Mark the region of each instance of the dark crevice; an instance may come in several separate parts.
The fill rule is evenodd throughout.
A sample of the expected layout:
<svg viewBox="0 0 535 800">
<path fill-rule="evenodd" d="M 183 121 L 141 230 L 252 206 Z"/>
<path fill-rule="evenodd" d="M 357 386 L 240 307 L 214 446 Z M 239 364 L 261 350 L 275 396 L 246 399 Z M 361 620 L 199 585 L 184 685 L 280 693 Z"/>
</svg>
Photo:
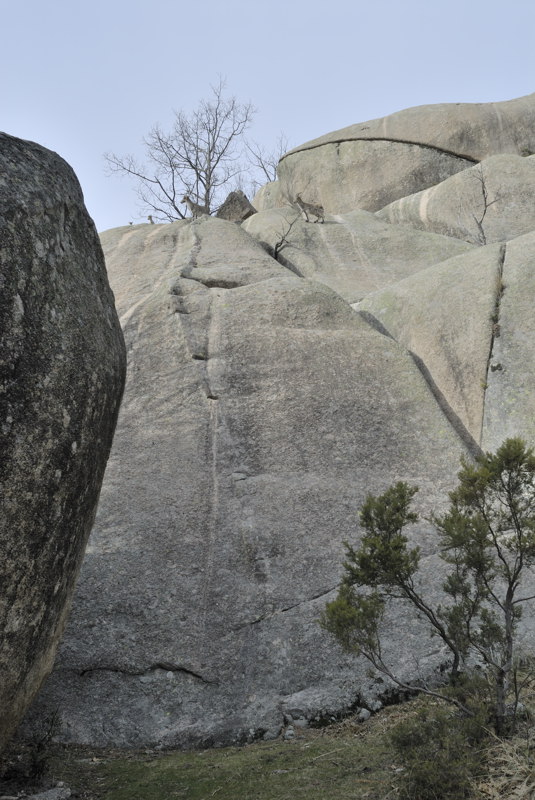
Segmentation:
<svg viewBox="0 0 535 800">
<path fill-rule="evenodd" d="M 348 142 L 381 142 L 396 143 L 415 146 L 435 151 L 459 159 L 468 161 L 475 164 L 479 163 L 479 159 L 473 157 L 468 155 L 457 153 L 453 151 L 430 144 L 410 140 L 380 137 L 358 137 L 328 141 L 311 145 L 307 147 L 301 147 L 286 154 L 281 158 L 279 163 L 290 156 L 329 145 L 336 145 L 338 151 L 341 144 Z"/>
<path fill-rule="evenodd" d="M 368 325 L 381 334 L 395 341 L 394 337 L 390 333 L 374 315 L 369 312 L 365 310 L 356 310 L 359 315 Z"/>
<path fill-rule="evenodd" d="M 439 407 L 456 433 L 463 442 L 472 456 L 475 457 L 483 453 L 479 444 L 469 432 L 458 415 L 454 411 L 449 404 L 444 395 L 435 382 L 429 370 L 421 358 L 410 350 L 408 351 L 428 386 Z"/>
<path fill-rule="evenodd" d="M 267 614 L 258 617 L 254 619 L 236 626 L 232 629 L 236 631 L 259 624 L 260 623 L 268 620 L 280 614 L 285 613 L 301 606 L 319 599 L 328 595 L 333 591 L 338 588 L 338 583 L 337 585 L 327 590 L 323 590 L 319 593 L 311 597 L 307 598 L 289 606 L 281 608 Z"/>
<path fill-rule="evenodd" d="M 213 684 L 217 685 L 217 681 L 208 680 L 198 673 L 185 667 L 166 662 L 158 662 L 142 670 L 131 670 L 124 668 L 105 666 L 101 666 L 89 667 L 78 672 L 81 677 L 96 672 L 109 672 L 137 677 L 146 675 L 152 672 L 159 670 L 188 675 L 206 684 Z"/>
<path fill-rule="evenodd" d="M 291 262 L 287 261 L 284 257 L 279 254 L 275 260 L 282 266 L 290 271 L 290 272 L 298 277 L 303 278 L 305 277 Z"/>
<path fill-rule="evenodd" d="M 481 428 L 481 440 L 483 436 L 483 429 L 485 413 L 485 405 L 486 391 L 488 387 L 488 378 L 489 372 L 501 371 L 503 367 L 501 363 L 497 364 L 492 364 L 495 341 L 500 335 L 500 323 L 501 303 L 505 288 L 503 280 L 503 274 L 506 255 L 506 244 L 504 243 L 500 249 L 498 269 L 498 274 L 496 280 L 496 285 L 494 307 L 491 320 L 492 324 L 489 351 L 487 362 L 484 385 L 484 395 L 483 410 Z"/>
</svg>

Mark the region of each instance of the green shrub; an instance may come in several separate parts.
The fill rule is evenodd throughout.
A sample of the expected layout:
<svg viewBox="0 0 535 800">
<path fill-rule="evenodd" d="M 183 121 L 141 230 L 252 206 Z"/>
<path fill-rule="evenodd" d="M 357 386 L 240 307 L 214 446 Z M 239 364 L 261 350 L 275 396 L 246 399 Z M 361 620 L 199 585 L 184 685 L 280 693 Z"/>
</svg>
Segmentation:
<svg viewBox="0 0 535 800">
<path fill-rule="evenodd" d="M 392 743 L 404 768 L 400 776 L 400 799 L 405 800 L 445 800 L 449 798 L 456 800 L 470 796 L 471 783 L 481 770 L 484 749 L 483 742 L 486 735 L 483 723 L 486 716 L 484 709 L 473 717 L 463 716 L 442 707 L 423 708 L 412 718 L 399 724 L 391 734 Z"/>
</svg>

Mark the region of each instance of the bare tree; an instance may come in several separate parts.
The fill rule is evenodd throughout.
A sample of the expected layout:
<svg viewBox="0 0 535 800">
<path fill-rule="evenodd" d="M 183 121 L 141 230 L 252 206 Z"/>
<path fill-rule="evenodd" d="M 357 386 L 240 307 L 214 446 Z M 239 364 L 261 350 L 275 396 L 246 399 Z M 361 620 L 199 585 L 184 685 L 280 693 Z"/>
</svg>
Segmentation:
<svg viewBox="0 0 535 800">
<path fill-rule="evenodd" d="M 489 197 L 488 188 L 483 170 L 483 166 L 479 164 L 479 168 L 477 172 L 474 172 L 475 179 L 480 183 L 482 200 L 482 208 L 479 217 L 474 214 L 472 214 L 473 219 L 477 227 L 478 232 L 477 237 L 474 237 L 477 244 L 486 245 L 487 241 L 486 234 L 484 228 L 484 223 L 485 217 L 490 206 L 497 202 L 501 199 L 500 194 L 496 194 L 492 200 Z"/>
<path fill-rule="evenodd" d="M 248 161 L 255 172 L 250 180 L 251 192 L 254 193 L 265 183 L 277 180 L 277 170 L 278 164 L 282 156 L 288 151 L 289 147 L 288 139 L 282 131 L 276 140 L 275 147 L 271 152 L 257 142 L 253 141 L 246 141 L 245 145 L 246 147 Z"/>
<path fill-rule="evenodd" d="M 272 255 L 275 260 L 279 260 L 280 251 L 290 244 L 288 237 L 291 232 L 294 225 L 300 220 L 300 216 L 298 214 L 292 221 L 288 223 L 285 229 L 279 231 L 277 238 L 272 248 Z"/>
<path fill-rule="evenodd" d="M 104 156 L 110 172 L 129 175 L 137 179 L 137 192 L 145 211 L 150 210 L 161 220 L 171 221 L 185 217 L 187 211 L 181 207 L 184 195 L 188 195 L 210 211 L 223 199 L 221 192 L 225 187 L 230 188 L 243 170 L 243 134 L 251 123 L 256 110 L 251 103 L 242 104 L 234 97 L 227 97 L 225 93 L 225 81 L 220 77 L 218 83 L 211 87 L 212 95 L 210 99 L 201 101 L 195 111 L 188 115 L 183 111 L 176 112 L 172 129 L 168 134 L 156 123 L 144 140 L 147 164 L 140 163 L 131 155 L 124 156 L 108 153 Z"/>
</svg>

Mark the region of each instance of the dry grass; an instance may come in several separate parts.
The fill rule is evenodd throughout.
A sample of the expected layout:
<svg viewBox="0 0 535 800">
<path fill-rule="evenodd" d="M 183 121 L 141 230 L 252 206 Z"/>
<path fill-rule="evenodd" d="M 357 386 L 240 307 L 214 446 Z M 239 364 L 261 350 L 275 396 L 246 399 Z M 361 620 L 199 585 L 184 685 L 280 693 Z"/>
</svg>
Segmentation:
<svg viewBox="0 0 535 800">
<path fill-rule="evenodd" d="M 484 761 L 485 775 L 474 783 L 474 800 L 535 800 L 535 673 L 533 664 L 529 664 L 527 673 L 522 682 L 522 702 L 524 709 L 524 718 L 519 720 L 517 733 L 509 739 L 500 739 L 491 732 L 485 754 Z"/>
<path fill-rule="evenodd" d="M 531 729 L 523 736 L 517 736 L 507 740 L 500 740 L 496 737 L 492 736 L 492 743 L 486 751 L 485 758 L 486 775 L 474 785 L 474 797 L 483 800 L 535 800 L 535 731 Z"/>
</svg>

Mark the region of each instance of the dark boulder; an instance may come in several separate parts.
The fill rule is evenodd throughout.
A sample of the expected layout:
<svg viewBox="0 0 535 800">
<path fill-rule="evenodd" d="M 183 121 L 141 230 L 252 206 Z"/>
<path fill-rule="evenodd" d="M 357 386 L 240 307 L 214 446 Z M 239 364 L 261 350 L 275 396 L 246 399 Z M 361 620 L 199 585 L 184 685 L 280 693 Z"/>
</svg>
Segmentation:
<svg viewBox="0 0 535 800">
<path fill-rule="evenodd" d="M 251 216 L 256 213 L 256 209 L 252 205 L 244 193 L 240 189 L 230 193 L 222 205 L 218 210 L 215 216 L 226 221 L 241 223 Z"/>
<path fill-rule="evenodd" d="M 84 205 L 82 193 L 74 172 L 59 156 L 38 145 L 0 134 L 0 635 L 0 749 L 6 743 L 53 664 L 55 650 L 62 633 L 73 589 L 93 520 L 118 413 L 125 372 L 124 346 L 97 233 Z"/>
</svg>

